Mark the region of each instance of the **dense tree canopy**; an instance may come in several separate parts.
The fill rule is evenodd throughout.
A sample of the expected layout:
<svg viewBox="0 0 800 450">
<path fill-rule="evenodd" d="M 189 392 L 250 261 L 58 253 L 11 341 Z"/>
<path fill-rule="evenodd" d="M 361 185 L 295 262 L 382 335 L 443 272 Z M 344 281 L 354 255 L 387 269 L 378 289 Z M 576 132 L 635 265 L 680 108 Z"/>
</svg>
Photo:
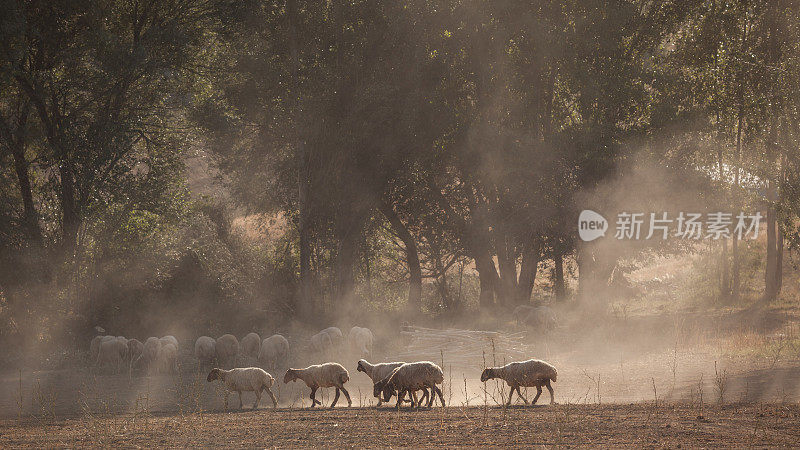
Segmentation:
<svg viewBox="0 0 800 450">
<path fill-rule="evenodd" d="M 768 231 L 762 300 L 779 296 L 783 249 L 797 247 L 800 74 L 800 12 L 795 1 L 542 1 L 531 5 L 515 1 L 349 1 L 311 2 L 298 0 L 42 1 L 2 0 L 0 32 L 0 316 L 11 326 L 5 337 L 18 336 L 21 328 L 42 329 L 58 316 L 70 319 L 49 333 L 84 333 L 93 324 L 115 322 L 135 311 L 190 307 L 213 312 L 234 305 L 255 305 L 266 316 L 315 320 L 315 312 L 351 307 L 454 314 L 477 306 L 489 311 L 531 302 L 536 279 L 546 275 L 553 298 L 586 301 L 606 288 L 634 250 L 677 251 L 667 243 L 611 249 L 578 241 L 575 228 L 578 212 L 590 206 L 613 211 L 620 194 L 610 194 L 621 179 L 636 180 L 643 162 L 658 168 L 660 179 L 725 210 L 764 210 Z M 712 249 L 720 273 L 715 297 L 734 300 L 741 295 L 741 243 L 733 236 Z M 191 169 L 199 164 L 215 175 L 211 197 L 199 195 Z M 256 240 L 231 231 L 232 222 L 246 217 L 259 222 Z M 662 187 L 651 201 L 664 206 L 681 195 Z"/>
</svg>

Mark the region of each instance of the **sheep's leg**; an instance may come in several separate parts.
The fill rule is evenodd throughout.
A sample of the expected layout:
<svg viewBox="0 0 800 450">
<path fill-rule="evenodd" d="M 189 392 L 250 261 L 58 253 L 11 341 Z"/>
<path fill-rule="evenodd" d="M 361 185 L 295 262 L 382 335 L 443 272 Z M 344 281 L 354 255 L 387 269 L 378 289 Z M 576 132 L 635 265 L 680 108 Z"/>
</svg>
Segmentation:
<svg viewBox="0 0 800 450">
<path fill-rule="evenodd" d="M 273 406 L 274 408 L 277 407 L 277 401 L 275 396 L 274 395 L 274 394 L 268 386 L 265 390 L 270 397 L 273 402 Z"/>
<path fill-rule="evenodd" d="M 315 394 L 317 390 L 317 387 L 312 387 L 311 390 L 310 398 L 312 401 L 312 408 L 315 407 L 316 404 L 320 404 L 322 403 L 317 400 L 316 401 Z"/>
<path fill-rule="evenodd" d="M 537 390 L 537 393 L 535 397 L 531 403 L 531 405 L 535 405 L 539 398 L 542 392 L 542 390 L 541 386 L 536 386 Z"/>
<path fill-rule="evenodd" d="M 433 387 L 434 393 L 438 394 L 439 397 L 443 408 L 444 406 L 445 408 L 445 403 L 441 389 L 434 385 Z M 433 403 L 431 400 L 431 404 Z"/>
<path fill-rule="evenodd" d="M 416 391 L 413 390 L 409 392 L 412 398 L 412 408 L 415 407 L 419 407 L 421 403 L 417 400 Z"/>
<path fill-rule="evenodd" d="M 507 404 L 507 406 L 511 406 L 512 402 L 512 398 L 515 391 L 514 387 L 512 386 Z"/>
<path fill-rule="evenodd" d="M 226 391 L 224 399 L 224 409 L 227 410 L 228 408 L 228 402 L 230 391 Z"/>
<path fill-rule="evenodd" d="M 396 406 L 399 409 L 401 406 L 406 393 L 406 391 L 404 390 L 398 390 L 397 396 L 398 398 Z"/>
<path fill-rule="evenodd" d="M 352 403 L 351 398 L 348 391 L 343 387 L 341 387 L 341 390 L 344 394 L 348 401 L 348 407 L 352 406 Z"/>
<path fill-rule="evenodd" d="M 240 409 L 243 409 L 242 394 L 242 392 L 237 390 L 240 402 Z"/>
<path fill-rule="evenodd" d="M 427 407 L 431 407 L 433 399 L 429 394 L 428 388 L 424 387 L 422 389 L 423 393 L 421 397 L 420 398 L 420 403 L 424 400 L 426 400 L 426 405 Z"/>
<path fill-rule="evenodd" d="M 256 400 L 253 406 L 253 410 L 256 410 L 258 407 L 259 402 L 260 404 L 261 394 L 261 390 L 256 390 L 255 392 L 256 396 Z"/>
<path fill-rule="evenodd" d="M 551 383 L 549 379 L 548 379 L 545 384 L 549 392 L 551 399 L 551 400 L 550 404 L 554 404 L 554 391 L 551 385 Z"/>
<path fill-rule="evenodd" d="M 528 402 L 521 392 L 520 387 L 521 386 L 516 386 L 516 390 L 518 394 L 518 395 L 523 401 L 527 406 Z"/>
<path fill-rule="evenodd" d="M 336 404 L 339 398 L 340 394 L 340 389 L 337 387 L 335 390 L 335 396 L 331 406 L 332 409 Z"/>
</svg>

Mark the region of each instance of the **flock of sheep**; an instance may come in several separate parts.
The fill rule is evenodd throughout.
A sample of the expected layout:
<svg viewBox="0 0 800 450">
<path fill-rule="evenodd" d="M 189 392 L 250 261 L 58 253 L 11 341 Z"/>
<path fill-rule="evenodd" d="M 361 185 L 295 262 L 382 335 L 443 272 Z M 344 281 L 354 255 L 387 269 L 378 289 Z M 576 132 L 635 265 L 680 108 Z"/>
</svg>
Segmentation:
<svg viewBox="0 0 800 450">
<path fill-rule="evenodd" d="M 114 336 L 107 335 L 94 337 L 90 344 L 90 356 L 96 367 L 112 366 L 119 373 L 126 363 L 130 374 L 133 369 L 142 365 L 153 371 L 161 373 L 177 373 L 178 341 L 174 336 L 165 336 L 161 338 L 153 337 L 148 338 L 144 343 L 136 339 L 127 339 L 122 336 Z"/>
<path fill-rule="evenodd" d="M 225 407 L 230 393 L 235 392 L 239 395 L 239 407 L 243 407 L 242 392 L 255 392 L 256 399 L 252 409 L 257 409 L 263 391 L 267 393 L 276 408 L 277 399 L 271 389 L 275 380 L 264 368 L 274 370 L 288 361 L 289 343 L 285 337 L 276 334 L 262 341 L 257 333 L 250 333 L 239 341 L 234 335 L 226 334 L 216 339 L 203 335 L 195 341 L 194 354 L 198 364 L 198 370 L 211 369 L 207 377 L 208 382 L 219 380 L 225 387 Z M 398 408 L 403 402 L 410 402 L 412 407 L 420 406 L 427 400 L 426 406 L 431 407 L 438 395 L 441 405 L 445 406 L 444 396 L 438 386 L 444 382 L 444 373 L 438 365 L 430 361 L 381 363 L 373 364 L 364 359 L 359 359 L 356 370 L 364 373 L 373 381 L 373 394 L 378 400 L 378 406 L 396 396 Z M 90 352 L 96 367 L 111 366 L 119 372 L 127 364 L 130 375 L 135 368 L 147 370 L 153 373 L 177 373 L 178 340 L 173 336 L 151 337 L 144 342 L 119 336 L 97 336 L 91 341 Z M 486 368 L 481 375 L 482 382 L 497 378 L 505 381 L 511 389 L 508 401 L 510 406 L 515 391 L 526 405 L 528 404 L 519 387 L 537 387 L 537 394 L 530 404 L 535 404 L 541 395 L 543 386 L 549 390 L 551 403 L 555 401 L 551 384 L 557 380 L 556 368 L 543 361 L 532 359 L 527 361 L 513 362 L 501 367 Z M 314 397 L 319 388 L 335 388 L 335 396 L 330 407 L 336 406 L 341 393 L 347 398 L 348 406 L 352 405 L 351 397 L 344 385 L 351 379 L 348 371 L 339 363 L 327 362 L 300 369 L 288 368 L 284 376 L 284 384 L 301 379 L 311 391 L 309 396 L 313 407 L 322 403 Z M 324 356 L 345 343 L 345 337 L 339 328 L 329 327 L 312 336 L 310 340 L 312 350 Z M 353 327 L 348 334 L 346 341 L 352 351 L 363 357 L 372 355 L 373 335 L 369 328 Z M 234 367 L 240 362 L 256 361 L 260 367 Z M 421 390 L 421 398 L 416 397 Z"/>
</svg>

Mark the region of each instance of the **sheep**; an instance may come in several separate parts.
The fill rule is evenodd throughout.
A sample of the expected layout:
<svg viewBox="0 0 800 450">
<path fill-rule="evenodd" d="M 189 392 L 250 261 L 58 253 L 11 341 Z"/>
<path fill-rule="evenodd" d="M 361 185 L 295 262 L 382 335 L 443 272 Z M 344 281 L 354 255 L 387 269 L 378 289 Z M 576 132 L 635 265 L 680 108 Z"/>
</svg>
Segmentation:
<svg viewBox="0 0 800 450">
<path fill-rule="evenodd" d="M 348 340 L 350 344 L 350 348 L 360 356 L 368 356 L 372 354 L 373 335 L 370 329 L 354 326 L 350 331 L 348 336 Z"/>
<path fill-rule="evenodd" d="M 234 368 L 239 351 L 239 343 L 237 338 L 230 334 L 225 334 L 217 339 L 215 349 L 218 363 L 223 368 Z"/>
<path fill-rule="evenodd" d="M 342 331 L 337 327 L 329 327 L 321 331 L 324 333 L 326 333 L 330 336 L 332 344 L 335 346 L 341 346 L 344 340 Z"/>
<path fill-rule="evenodd" d="M 422 404 L 417 402 L 416 391 L 425 388 L 431 389 L 431 394 L 427 406 L 431 407 L 437 393 L 444 408 L 445 404 L 442 392 L 436 385 L 442 383 L 445 375 L 439 366 L 429 361 L 419 361 L 421 362 L 406 363 L 395 369 L 391 374 L 374 385 L 373 395 L 377 396 L 383 393 L 384 401 L 388 401 L 396 391 L 398 398 L 396 407 L 400 406 L 407 391 L 412 395 L 412 406 Z"/>
<path fill-rule="evenodd" d="M 280 363 L 286 362 L 289 352 L 289 344 L 286 338 L 280 335 L 276 334 L 263 340 L 258 355 L 259 364 L 265 367 L 269 366 L 274 369 Z"/>
<path fill-rule="evenodd" d="M 98 355 L 95 363 L 95 367 L 101 367 L 109 364 L 113 367 L 116 366 L 116 371 L 119 372 L 121 368 L 122 362 L 126 359 L 128 351 L 127 346 L 127 340 L 123 337 L 112 337 L 108 339 L 101 340 L 98 350 Z"/>
<path fill-rule="evenodd" d="M 277 400 L 271 389 L 274 383 L 274 378 L 268 373 L 261 368 L 250 367 L 246 368 L 236 368 L 229 370 L 225 370 L 217 368 L 213 368 L 207 377 L 207 381 L 221 380 L 226 389 L 225 400 L 225 408 L 227 409 L 229 393 L 234 391 L 238 393 L 240 401 L 240 409 L 243 408 L 242 396 L 242 392 L 255 392 L 256 400 L 253 406 L 253 410 L 257 409 L 261 396 L 262 391 L 266 391 L 273 402 L 273 407 L 277 407 Z"/>
<path fill-rule="evenodd" d="M 557 323 L 556 316 L 553 310 L 547 306 L 540 306 L 520 305 L 514 309 L 513 313 L 512 313 L 515 318 L 517 325 L 524 325 L 532 327 L 539 327 L 547 330 L 555 328 Z"/>
<path fill-rule="evenodd" d="M 161 346 L 171 343 L 175 346 L 176 349 L 179 348 L 178 342 L 176 338 L 174 336 L 168 335 L 161 338 L 160 337 Z"/>
<path fill-rule="evenodd" d="M 324 331 L 322 331 L 311 337 L 311 345 L 313 350 L 318 353 L 322 354 L 326 354 L 332 349 L 333 345 L 332 340 L 329 334 Z"/>
<path fill-rule="evenodd" d="M 532 405 L 536 403 L 542 392 L 542 386 L 546 386 L 550 394 L 551 400 L 551 404 L 555 404 L 553 389 L 550 382 L 556 382 L 557 378 L 557 371 L 555 367 L 548 363 L 540 360 L 531 359 L 525 361 L 517 362 L 513 362 L 501 367 L 491 368 L 486 368 L 481 375 L 481 381 L 484 382 L 491 379 L 498 378 L 505 380 L 507 384 L 511 387 L 511 391 L 507 405 L 511 405 L 513 394 L 515 390 L 527 406 L 528 403 L 520 391 L 520 387 L 537 387 L 537 393 L 531 404 Z"/>
<path fill-rule="evenodd" d="M 157 364 L 159 372 L 170 373 L 178 373 L 177 360 L 177 347 L 171 342 L 168 343 L 160 347 L 157 358 Z"/>
<path fill-rule="evenodd" d="M 90 360 L 94 362 L 97 360 L 98 353 L 101 341 L 112 339 L 114 338 L 114 336 L 106 335 L 98 335 L 93 338 L 90 343 Z"/>
<path fill-rule="evenodd" d="M 289 368 L 285 374 L 284 379 L 284 383 L 288 383 L 299 379 L 303 380 L 307 386 L 311 389 L 310 399 L 312 400 L 312 408 L 317 404 L 323 404 L 315 398 L 315 394 L 318 388 L 335 387 L 336 391 L 334 399 L 331 405 L 332 409 L 336 404 L 342 391 L 347 399 L 349 408 L 352 404 L 348 391 L 344 388 L 344 384 L 349 380 L 349 374 L 343 366 L 337 363 L 330 362 L 322 364 L 309 366 L 303 369 L 299 369 Z"/>
<path fill-rule="evenodd" d="M 372 379 L 373 384 L 377 383 L 386 378 L 397 368 L 406 363 L 402 362 L 393 362 L 387 363 L 371 364 L 365 360 L 363 359 L 358 360 L 357 371 L 363 372 Z M 429 394 L 427 389 L 423 387 L 423 395 L 420 401 L 429 398 Z M 378 400 L 378 408 L 382 403 L 382 397 L 379 390 L 376 395 L 375 391 L 374 393 Z"/>
<path fill-rule="evenodd" d="M 129 364 L 129 376 L 132 375 L 133 367 L 134 363 L 141 355 L 143 351 L 144 347 L 143 343 L 134 338 L 127 341 L 127 346 L 128 352 L 127 356 Z"/>
<path fill-rule="evenodd" d="M 95 361 L 97 357 L 100 342 L 104 336 L 98 335 L 93 338 L 90 343 L 90 351 L 89 355 L 91 361 Z"/>
<path fill-rule="evenodd" d="M 198 371 L 202 370 L 204 365 L 208 365 L 213 367 L 214 361 L 216 357 L 216 351 L 215 349 L 216 341 L 212 338 L 208 336 L 201 336 L 195 341 L 194 354 L 198 361 Z"/>
<path fill-rule="evenodd" d="M 161 341 L 155 337 L 150 337 L 143 343 L 143 351 L 134 364 L 135 366 L 146 365 L 151 372 L 155 367 L 161 346 Z"/>
<path fill-rule="evenodd" d="M 251 332 L 244 337 L 240 342 L 240 354 L 248 358 L 257 359 L 260 350 L 261 340 L 260 336 L 257 333 Z"/>
</svg>

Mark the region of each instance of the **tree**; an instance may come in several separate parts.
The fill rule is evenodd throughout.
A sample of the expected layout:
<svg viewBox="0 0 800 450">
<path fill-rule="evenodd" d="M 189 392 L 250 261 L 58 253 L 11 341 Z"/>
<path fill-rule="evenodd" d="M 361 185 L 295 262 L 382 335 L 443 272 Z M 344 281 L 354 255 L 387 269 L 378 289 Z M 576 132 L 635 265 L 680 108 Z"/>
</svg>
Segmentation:
<svg viewBox="0 0 800 450">
<path fill-rule="evenodd" d="M 153 3 L 109 1 L 89 5 L 77 1 L 11 3 L 3 29 L 11 31 L 12 36 L 3 36 L 3 56 L 8 62 L 4 67 L 5 75 L 15 80 L 16 91 L 25 96 L 25 102 L 35 114 L 44 136 L 46 146 L 40 157 L 57 172 L 58 194 L 61 212 L 62 243 L 68 254 L 74 252 L 82 222 L 92 205 L 102 199 L 116 175 L 134 169 L 139 162 L 134 153 L 138 149 L 165 141 L 161 135 L 174 127 L 174 108 L 182 103 L 179 91 L 188 86 L 182 77 L 194 69 L 195 58 L 203 44 L 203 25 L 207 21 L 208 3 L 204 1 L 181 2 L 173 1 Z"/>
</svg>

